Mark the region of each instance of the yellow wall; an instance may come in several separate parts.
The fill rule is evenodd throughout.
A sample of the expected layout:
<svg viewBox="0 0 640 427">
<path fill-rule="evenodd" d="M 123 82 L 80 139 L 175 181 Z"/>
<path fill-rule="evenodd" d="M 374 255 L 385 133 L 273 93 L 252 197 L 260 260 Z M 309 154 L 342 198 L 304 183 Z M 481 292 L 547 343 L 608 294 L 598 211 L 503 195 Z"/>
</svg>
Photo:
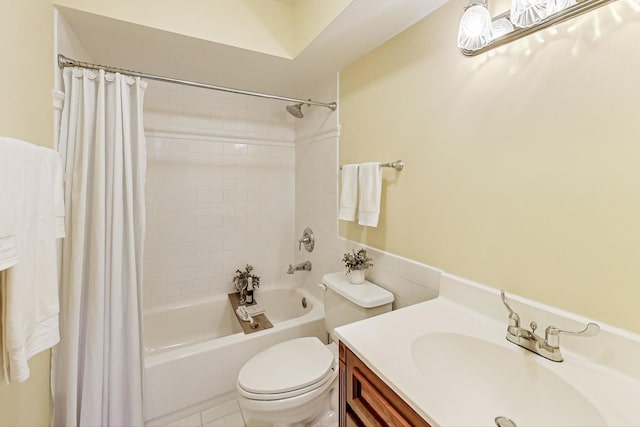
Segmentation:
<svg viewBox="0 0 640 427">
<path fill-rule="evenodd" d="M 637 43 L 640 32 L 640 1 L 619 1 L 592 13 L 514 43 L 500 51 L 467 59 L 456 48 L 457 28 L 464 2 L 454 0 L 341 72 L 341 163 L 405 159 L 407 168 L 400 173 L 385 169 L 380 228 L 368 229 L 341 221 L 340 235 L 441 268 L 449 272 L 638 332 L 640 328 L 640 64 Z"/>
<path fill-rule="evenodd" d="M 46 146 L 52 146 L 53 112 L 51 91 L 53 87 L 53 38 L 52 7 L 48 2 L 38 1 L 26 1 L 0 0 L 0 43 L 3 59 L 0 63 L 0 134 L 13 137 Z"/>
<path fill-rule="evenodd" d="M 53 32 L 52 7 L 48 1 L 32 1 L 0 0 L 0 51 L 4 55 L 0 65 L 0 134 L 26 140 L 43 146 L 52 146 L 53 137 L 53 113 L 51 92 L 53 85 Z M 0 426 L 48 426 L 50 404 L 49 391 L 50 351 L 45 351 L 29 360 L 31 376 L 26 382 L 7 386 L 0 372 Z"/>
</svg>

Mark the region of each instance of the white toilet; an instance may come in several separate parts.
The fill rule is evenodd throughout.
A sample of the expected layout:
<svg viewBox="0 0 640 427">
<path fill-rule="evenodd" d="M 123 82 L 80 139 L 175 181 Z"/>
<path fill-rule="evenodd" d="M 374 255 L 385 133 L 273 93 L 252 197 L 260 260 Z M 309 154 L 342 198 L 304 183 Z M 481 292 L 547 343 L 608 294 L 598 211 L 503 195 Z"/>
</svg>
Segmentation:
<svg viewBox="0 0 640 427">
<path fill-rule="evenodd" d="M 326 287 L 325 299 L 325 323 L 332 342 L 326 346 L 315 337 L 298 338 L 277 344 L 259 353 L 251 359 L 241 368 L 237 383 L 239 404 L 248 425 L 268 425 L 283 426 L 290 425 L 313 426 L 338 426 L 337 406 L 338 394 L 337 388 L 338 368 L 337 345 L 333 335 L 333 328 L 390 311 L 393 300 L 393 294 L 369 282 L 359 285 L 352 285 L 346 279 L 344 272 L 323 275 L 323 283 Z"/>
</svg>

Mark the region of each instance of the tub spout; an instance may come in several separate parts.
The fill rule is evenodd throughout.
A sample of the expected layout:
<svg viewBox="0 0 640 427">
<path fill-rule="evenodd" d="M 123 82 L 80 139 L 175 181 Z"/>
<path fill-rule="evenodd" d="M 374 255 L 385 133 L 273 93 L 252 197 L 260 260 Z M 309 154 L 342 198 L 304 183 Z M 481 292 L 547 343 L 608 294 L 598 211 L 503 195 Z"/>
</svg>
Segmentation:
<svg viewBox="0 0 640 427">
<path fill-rule="evenodd" d="M 293 265 L 289 265 L 289 267 L 287 271 L 287 274 L 293 274 L 297 271 L 311 271 L 312 269 L 312 264 L 309 260 L 299 264 Z"/>
</svg>

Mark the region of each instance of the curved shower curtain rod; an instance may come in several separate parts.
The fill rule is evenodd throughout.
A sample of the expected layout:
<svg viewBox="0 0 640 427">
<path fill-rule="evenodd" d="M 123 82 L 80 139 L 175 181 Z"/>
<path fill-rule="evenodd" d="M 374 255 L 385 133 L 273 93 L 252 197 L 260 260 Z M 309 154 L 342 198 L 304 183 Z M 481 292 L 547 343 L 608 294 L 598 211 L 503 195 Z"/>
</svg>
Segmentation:
<svg viewBox="0 0 640 427">
<path fill-rule="evenodd" d="M 199 88 L 251 96 L 265 98 L 310 105 L 325 107 L 335 112 L 337 106 L 337 102 L 326 103 L 287 97 L 243 90 L 208 84 L 178 79 L 124 69 L 84 62 L 72 59 L 58 53 L 57 59 L 59 68 L 72 67 L 79 67 L 94 70 L 102 70 L 109 72 L 125 74 L 130 76 L 137 77 L 169 83 L 184 85 Z"/>
</svg>

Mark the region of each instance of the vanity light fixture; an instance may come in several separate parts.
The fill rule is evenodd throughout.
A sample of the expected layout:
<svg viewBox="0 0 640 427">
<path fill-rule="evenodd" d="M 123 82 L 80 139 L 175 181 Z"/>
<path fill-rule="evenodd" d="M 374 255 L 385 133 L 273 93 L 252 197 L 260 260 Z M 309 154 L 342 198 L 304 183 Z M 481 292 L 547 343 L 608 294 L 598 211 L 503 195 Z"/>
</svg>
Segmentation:
<svg viewBox="0 0 640 427">
<path fill-rule="evenodd" d="M 469 4 L 466 8 L 462 18 L 460 22 L 458 36 L 458 47 L 462 49 L 471 50 L 478 50 L 488 45 L 492 39 L 492 23 L 491 16 L 487 8 L 487 0 L 471 0 Z"/>
<path fill-rule="evenodd" d="M 554 4 L 554 0 L 512 0 L 512 5 L 509 19 L 516 27 L 524 28 L 533 26 L 541 22 L 551 14 L 555 12 Z"/>
<path fill-rule="evenodd" d="M 458 37 L 458 46 L 465 56 L 474 56 L 523 37 L 578 16 L 616 0 L 512 0 L 512 9 L 494 17 L 486 24 L 486 17 L 489 13 L 486 0 L 471 0 L 461 19 Z M 486 16 L 482 10 L 486 11 Z"/>
</svg>

